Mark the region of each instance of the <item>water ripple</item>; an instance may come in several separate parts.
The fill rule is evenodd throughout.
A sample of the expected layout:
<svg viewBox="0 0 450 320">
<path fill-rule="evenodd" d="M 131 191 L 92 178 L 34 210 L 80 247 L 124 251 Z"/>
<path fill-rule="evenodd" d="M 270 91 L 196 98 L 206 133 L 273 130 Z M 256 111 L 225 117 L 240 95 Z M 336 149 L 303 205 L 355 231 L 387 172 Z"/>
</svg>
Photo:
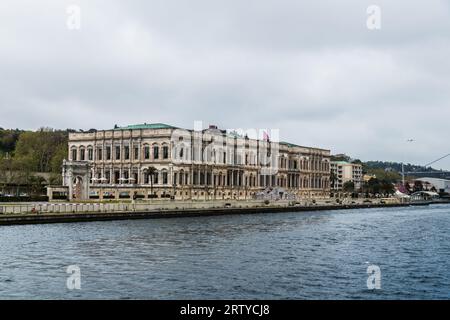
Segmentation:
<svg viewBox="0 0 450 320">
<path fill-rule="evenodd" d="M 104 299 L 108 298 L 127 299 L 370 299 L 448 299 L 450 290 L 450 205 L 438 205 L 427 207 L 349 210 L 326 212 L 261 214 L 209 217 L 81 223 L 0 227 L 0 298 L 13 299 L 23 298 L 34 299 Z M 70 265 L 77 265 L 82 269 L 82 290 L 69 291 L 66 287 L 67 275 L 66 268 Z M 381 268 L 382 290 L 368 290 L 366 285 L 368 264 L 376 264 Z"/>
</svg>

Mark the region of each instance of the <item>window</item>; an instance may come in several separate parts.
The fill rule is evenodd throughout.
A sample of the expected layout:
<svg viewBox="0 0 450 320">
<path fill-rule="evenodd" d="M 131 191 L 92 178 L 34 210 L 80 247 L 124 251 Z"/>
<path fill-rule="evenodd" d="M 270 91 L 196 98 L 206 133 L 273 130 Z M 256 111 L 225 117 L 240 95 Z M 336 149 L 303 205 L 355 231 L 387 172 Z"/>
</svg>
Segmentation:
<svg viewBox="0 0 450 320">
<path fill-rule="evenodd" d="M 144 158 L 148 160 L 149 158 L 150 160 L 150 148 L 149 146 L 145 146 L 144 149 Z"/>
<path fill-rule="evenodd" d="M 86 150 L 82 149 L 80 151 L 80 160 L 83 161 L 85 160 L 85 151 Z"/>
<path fill-rule="evenodd" d="M 153 180 L 154 184 L 158 184 L 158 180 L 159 176 L 158 172 L 155 172 L 153 176 Z"/>
<path fill-rule="evenodd" d="M 130 158 L 130 150 L 129 146 L 125 146 L 124 149 L 124 154 L 125 160 L 129 160 Z"/>
<path fill-rule="evenodd" d="M 150 148 L 149 146 L 145 146 L 144 149 L 144 159 L 148 160 L 149 158 L 150 160 Z"/>
<path fill-rule="evenodd" d="M 154 159 L 159 159 L 159 148 L 158 146 L 154 146 L 153 149 Z"/>
<path fill-rule="evenodd" d="M 120 160 L 121 156 L 121 151 L 120 146 L 116 146 L 115 151 L 115 158 L 116 160 Z"/>
<path fill-rule="evenodd" d="M 138 160 L 139 158 L 139 147 L 135 147 L 134 150 L 134 160 Z"/>
<path fill-rule="evenodd" d="M 97 151 L 97 159 L 101 161 L 102 159 L 102 148 L 98 148 Z"/>
<path fill-rule="evenodd" d="M 106 160 L 111 160 L 111 147 L 109 146 L 107 147 L 106 148 Z"/>
<path fill-rule="evenodd" d="M 77 160 L 77 150 L 76 149 L 72 149 L 72 160 L 75 161 Z"/>
<path fill-rule="evenodd" d="M 94 149 L 90 148 L 88 150 L 88 160 L 91 161 L 93 160 L 93 150 Z"/>
<path fill-rule="evenodd" d="M 202 172 L 200 172 L 200 185 L 204 185 L 205 184 L 204 173 Z"/>
<path fill-rule="evenodd" d="M 168 174 L 167 172 L 163 172 L 162 174 L 163 184 L 167 184 L 168 182 Z"/>
<path fill-rule="evenodd" d="M 163 149 L 163 159 L 168 159 L 169 153 L 169 151 L 168 146 L 164 146 Z"/>
</svg>

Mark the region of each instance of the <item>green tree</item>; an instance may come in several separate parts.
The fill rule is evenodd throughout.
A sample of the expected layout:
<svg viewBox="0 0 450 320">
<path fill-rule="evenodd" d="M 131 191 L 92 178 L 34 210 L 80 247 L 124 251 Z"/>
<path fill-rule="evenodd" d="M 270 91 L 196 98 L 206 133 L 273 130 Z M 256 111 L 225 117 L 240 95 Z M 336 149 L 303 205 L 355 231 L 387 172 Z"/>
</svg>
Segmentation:
<svg viewBox="0 0 450 320">
<path fill-rule="evenodd" d="M 343 191 L 346 192 L 354 192 L 355 190 L 355 185 L 353 181 L 348 181 L 344 183 L 343 187 Z"/>
<path fill-rule="evenodd" d="M 392 182 L 386 180 L 382 180 L 380 184 L 380 190 L 383 194 L 388 195 L 394 194 L 395 192 L 395 188 Z"/>
<path fill-rule="evenodd" d="M 63 131 L 53 131 L 50 129 L 41 129 L 36 132 L 24 132 L 20 134 L 16 147 L 15 154 L 15 158 L 20 161 L 32 171 L 39 172 L 56 172 L 57 162 L 62 160 L 66 153 L 67 143 L 67 132 Z"/>
<path fill-rule="evenodd" d="M 380 193 L 380 181 L 376 178 L 372 178 L 368 181 L 367 186 L 368 192 L 373 193 L 371 194 L 376 194 Z"/>
<path fill-rule="evenodd" d="M 64 159 L 67 159 L 68 153 L 68 148 L 67 143 L 60 143 L 62 144 L 58 145 L 53 154 L 51 158 L 50 165 L 51 172 L 55 174 L 61 174 L 61 169 L 62 163 Z"/>
<path fill-rule="evenodd" d="M 15 130 L 6 130 L 2 128 L 0 128 L 0 156 L 2 155 L 11 154 L 14 152 L 18 138 L 21 132 L 21 131 L 17 129 Z"/>
<path fill-rule="evenodd" d="M 387 171 L 383 169 L 377 169 L 367 169 L 367 174 L 374 175 L 380 180 L 385 180 L 394 183 L 401 181 L 401 176 L 398 172 L 392 171 Z"/>
</svg>

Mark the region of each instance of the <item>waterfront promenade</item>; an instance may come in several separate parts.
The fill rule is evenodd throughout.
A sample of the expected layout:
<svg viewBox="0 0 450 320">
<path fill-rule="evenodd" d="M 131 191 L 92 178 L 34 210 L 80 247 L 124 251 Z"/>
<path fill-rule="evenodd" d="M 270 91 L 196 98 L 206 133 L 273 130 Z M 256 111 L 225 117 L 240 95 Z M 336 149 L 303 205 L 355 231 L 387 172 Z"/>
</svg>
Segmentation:
<svg viewBox="0 0 450 320">
<path fill-rule="evenodd" d="M 353 200 L 347 199 L 339 203 L 331 199 L 295 201 L 281 200 L 276 201 L 250 200 L 182 201 L 129 202 L 113 203 L 27 203 L 5 204 L 0 205 L 0 225 L 47 223 L 74 222 L 108 220 L 138 219 L 153 218 L 180 217 L 215 215 L 263 213 L 268 212 L 291 212 L 366 208 L 383 207 L 393 207 L 415 205 L 423 205 L 428 203 L 402 203 L 392 200 L 388 202 L 382 199 L 370 200 Z"/>
</svg>

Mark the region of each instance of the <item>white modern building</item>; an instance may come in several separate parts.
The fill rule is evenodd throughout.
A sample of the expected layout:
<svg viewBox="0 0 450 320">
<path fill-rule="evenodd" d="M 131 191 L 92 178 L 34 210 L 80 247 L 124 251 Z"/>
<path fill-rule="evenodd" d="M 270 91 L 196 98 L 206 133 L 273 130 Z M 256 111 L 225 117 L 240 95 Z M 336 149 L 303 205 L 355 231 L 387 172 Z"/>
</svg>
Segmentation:
<svg viewBox="0 0 450 320">
<path fill-rule="evenodd" d="M 435 188 L 437 192 L 443 192 L 450 193 L 450 180 L 437 178 L 425 177 L 424 178 L 420 178 L 416 179 L 416 180 L 429 183 L 431 185 Z"/>
<path fill-rule="evenodd" d="M 362 165 L 360 164 L 352 163 L 344 161 L 331 161 L 330 163 L 332 179 L 335 181 L 331 181 L 331 186 L 333 190 L 342 190 L 345 183 L 350 181 L 354 183 L 356 191 L 362 187 L 363 178 Z"/>
</svg>

